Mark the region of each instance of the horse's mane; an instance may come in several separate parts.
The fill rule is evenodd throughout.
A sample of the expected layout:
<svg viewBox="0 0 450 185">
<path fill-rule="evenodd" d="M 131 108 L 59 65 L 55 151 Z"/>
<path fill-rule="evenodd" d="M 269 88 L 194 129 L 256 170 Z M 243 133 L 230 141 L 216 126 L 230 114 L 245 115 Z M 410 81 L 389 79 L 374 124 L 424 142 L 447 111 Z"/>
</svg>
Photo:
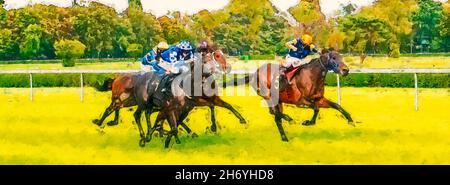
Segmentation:
<svg viewBox="0 0 450 185">
<path fill-rule="evenodd" d="M 310 59 L 312 60 L 301 69 L 296 71 L 293 76 L 295 76 L 299 74 L 301 70 L 307 66 L 310 67 L 308 66 L 312 66 L 318 64 L 319 64 L 320 58 L 323 55 L 321 54 L 329 53 L 335 51 L 337 51 L 333 48 L 327 48 L 323 49 L 319 54 L 319 57 L 317 58 Z"/>
</svg>

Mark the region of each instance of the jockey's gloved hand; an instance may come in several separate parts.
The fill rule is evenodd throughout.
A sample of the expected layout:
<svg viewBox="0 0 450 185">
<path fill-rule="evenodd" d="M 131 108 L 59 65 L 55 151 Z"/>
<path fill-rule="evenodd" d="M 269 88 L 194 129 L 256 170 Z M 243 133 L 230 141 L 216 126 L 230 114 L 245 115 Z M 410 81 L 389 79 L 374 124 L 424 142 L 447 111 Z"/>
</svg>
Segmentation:
<svg viewBox="0 0 450 185">
<path fill-rule="evenodd" d="M 315 45 L 312 44 L 309 46 L 312 52 L 314 53 L 318 53 L 318 51 L 315 46 Z"/>
</svg>

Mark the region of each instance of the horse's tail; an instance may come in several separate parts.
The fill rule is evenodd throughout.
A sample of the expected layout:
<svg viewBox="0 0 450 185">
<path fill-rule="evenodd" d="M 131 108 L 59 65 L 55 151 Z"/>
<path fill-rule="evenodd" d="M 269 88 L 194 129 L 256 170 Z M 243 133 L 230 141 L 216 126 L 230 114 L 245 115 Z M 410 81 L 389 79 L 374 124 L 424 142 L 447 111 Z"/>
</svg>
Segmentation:
<svg viewBox="0 0 450 185">
<path fill-rule="evenodd" d="M 108 78 L 104 80 L 103 83 L 97 83 L 94 87 L 97 91 L 104 92 L 112 90 L 112 84 L 115 79 L 116 78 Z"/>
</svg>

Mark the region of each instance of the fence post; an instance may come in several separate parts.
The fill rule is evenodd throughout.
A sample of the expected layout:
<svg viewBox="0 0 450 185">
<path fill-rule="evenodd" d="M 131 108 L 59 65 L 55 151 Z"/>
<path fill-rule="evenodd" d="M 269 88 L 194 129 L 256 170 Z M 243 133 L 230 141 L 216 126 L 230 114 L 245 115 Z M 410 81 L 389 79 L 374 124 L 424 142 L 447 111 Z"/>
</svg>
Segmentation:
<svg viewBox="0 0 450 185">
<path fill-rule="evenodd" d="M 418 82 L 417 73 L 414 73 L 415 87 L 415 111 L 418 111 Z"/>
<path fill-rule="evenodd" d="M 29 73 L 30 88 L 30 101 L 33 101 L 33 84 L 32 73 Z"/>
<path fill-rule="evenodd" d="M 337 78 L 337 102 L 340 106 L 341 104 L 341 100 L 340 85 L 340 78 L 339 74 L 336 74 Z"/>
<path fill-rule="evenodd" d="M 83 73 L 80 73 L 80 87 L 81 85 L 80 94 L 80 101 L 83 102 L 84 100 L 84 84 L 83 77 Z"/>
</svg>

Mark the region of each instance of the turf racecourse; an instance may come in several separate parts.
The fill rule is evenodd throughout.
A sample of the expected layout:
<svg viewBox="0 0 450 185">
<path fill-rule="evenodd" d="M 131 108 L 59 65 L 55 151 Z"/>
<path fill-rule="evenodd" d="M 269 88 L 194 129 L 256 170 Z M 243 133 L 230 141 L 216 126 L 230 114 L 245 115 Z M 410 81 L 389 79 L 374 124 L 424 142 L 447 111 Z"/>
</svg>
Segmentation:
<svg viewBox="0 0 450 185">
<path fill-rule="evenodd" d="M 300 126 L 302 121 L 312 116 L 312 110 L 287 107 L 284 111 L 296 120 L 295 124 L 284 123 L 290 143 L 282 143 L 272 117 L 266 107 L 260 107 L 260 98 L 256 96 L 232 96 L 223 98 L 236 107 L 249 122 L 247 127 L 239 124 L 238 120 L 228 111 L 220 108 L 216 109 L 219 130 L 217 134 L 210 133 L 207 128 L 210 124 L 209 119 L 209 109 L 197 108 L 189 117 L 188 125 L 198 134 L 199 138 L 192 138 L 184 132 L 180 132 L 181 145 L 173 144 L 169 150 L 163 149 L 163 140 L 156 137 L 142 149 L 138 145 L 139 138 L 136 125 L 132 123 L 132 113 L 122 109 L 122 117 L 119 126 L 106 128 L 103 134 L 98 131 L 96 126 L 91 123 L 92 119 L 97 118 L 109 103 L 110 92 L 98 92 L 90 88 L 85 89 L 85 100 L 82 104 L 79 99 L 79 88 L 36 88 L 33 103 L 29 99 L 29 89 L 2 88 L 0 94 L 0 164 L 450 164 L 450 118 L 448 114 L 450 103 L 450 89 L 420 89 L 419 112 L 414 112 L 414 89 L 373 88 L 342 88 L 342 104 L 352 115 L 357 122 L 357 128 L 350 127 L 337 111 L 321 109 L 317 125 L 310 127 Z M 326 94 L 332 100 L 336 100 L 336 89 L 328 86 Z"/>
</svg>

